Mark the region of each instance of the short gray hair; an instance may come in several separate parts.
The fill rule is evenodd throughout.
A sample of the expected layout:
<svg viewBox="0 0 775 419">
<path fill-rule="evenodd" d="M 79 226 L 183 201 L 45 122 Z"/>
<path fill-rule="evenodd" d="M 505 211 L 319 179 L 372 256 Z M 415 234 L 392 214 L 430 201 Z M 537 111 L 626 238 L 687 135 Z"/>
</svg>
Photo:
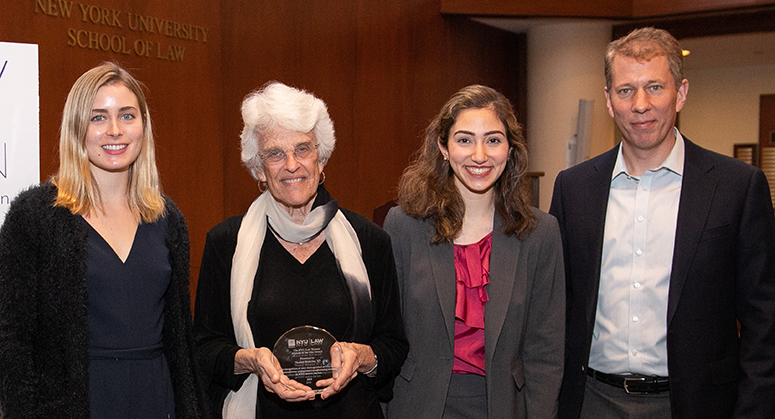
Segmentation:
<svg viewBox="0 0 775 419">
<path fill-rule="evenodd" d="M 259 141 L 273 129 L 277 127 L 301 133 L 306 133 L 313 131 L 318 144 L 319 160 L 324 163 L 330 158 L 335 146 L 334 126 L 324 102 L 309 92 L 291 87 L 276 81 L 271 81 L 246 96 L 242 103 L 241 111 L 244 124 L 241 136 L 241 160 L 254 178 L 258 180 L 263 167 L 259 154 Z"/>
</svg>

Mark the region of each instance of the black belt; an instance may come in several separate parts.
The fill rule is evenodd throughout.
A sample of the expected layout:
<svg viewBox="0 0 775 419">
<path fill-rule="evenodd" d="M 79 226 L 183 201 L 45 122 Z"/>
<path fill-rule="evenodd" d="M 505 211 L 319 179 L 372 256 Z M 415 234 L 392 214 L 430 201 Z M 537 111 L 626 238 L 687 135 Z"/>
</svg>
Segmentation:
<svg viewBox="0 0 775 419">
<path fill-rule="evenodd" d="M 624 389 L 629 394 L 637 394 L 658 393 L 668 391 L 670 386 L 668 377 L 637 375 L 624 375 L 606 374 L 587 367 L 587 375 L 588 375 L 603 383 Z"/>
<path fill-rule="evenodd" d="M 89 348 L 88 354 L 91 359 L 104 359 L 123 360 L 130 359 L 134 360 L 145 359 L 154 359 L 163 355 L 163 345 L 160 341 L 158 344 L 146 347 L 123 349 L 97 348 Z"/>
</svg>

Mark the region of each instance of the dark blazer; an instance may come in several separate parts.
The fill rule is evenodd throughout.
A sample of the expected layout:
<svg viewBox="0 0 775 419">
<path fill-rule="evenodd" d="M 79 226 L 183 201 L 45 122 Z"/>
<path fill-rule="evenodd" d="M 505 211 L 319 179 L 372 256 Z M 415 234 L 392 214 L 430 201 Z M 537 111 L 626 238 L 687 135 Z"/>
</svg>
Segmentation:
<svg viewBox="0 0 775 419">
<path fill-rule="evenodd" d="M 767 181 L 761 170 L 734 159 L 711 152 L 685 140 L 685 161 L 669 289 L 667 320 L 667 345 L 671 408 L 673 418 L 775 418 L 775 222 Z M 565 372 L 560 399 L 560 418 L 578 418 L 582 403 L 597 303 L 604 229 L 610 181 L 619 146 L 604 154 L 562 172 L 557 176 L 550 212 L 559 220 L 565 256 L 567 303 Z M 739 338 L 736 319 L 743 325 Z"/>
<path fill-rule="evenodd" d="M 86 264 L 88 229 L 85 223 L 67 209 L 53 206 L 57 191 L 56 186 L 46 183 L 23 192 L 13 202 L 0 232 L 0 409 L 6 418 L 89 418 L 88 341 Z M 208 417 L 207 397 L 202 376 L 197 367 L 197 358 L 192 332 L 189 289 L 189 245 L 187 228 L 183 215 L 170 199 L 166 199 L 167 234 L 165 240 L 169 253 L 172 272 L 169 287 L 165 295 L 163 335 L 164 353 L 169 366 L 174 391 L 176 415 L 178 419 Z"/>
<path fill-rule="evenodd" d="M 563 265 L 559 232 L 556 221 L 553 217 L 534 209 L 539 221 L 535 230 L 523 240 L 502 234 L 502 220 L 496 215 L 492 243 L 488 297 L 485 312 L 485 359 L 488 417 L 495 419 L 556 417 L 558 393 L 562 375 L 564 320 Z M 394 398 L 388 407 L 388 418 L 441 418 L 452 372 L 453 360 L 456 285 L 453 246 L 450 242 L 433 246 L 430 242 L 434 227 L 432 221 L 416 219 L 406 215 L 398 208 L 392 208 L 384 225 L 391 237 L 398 273 L 402 309 L 409 346 L 409 353 L 394 387 Z"/>
</svg>

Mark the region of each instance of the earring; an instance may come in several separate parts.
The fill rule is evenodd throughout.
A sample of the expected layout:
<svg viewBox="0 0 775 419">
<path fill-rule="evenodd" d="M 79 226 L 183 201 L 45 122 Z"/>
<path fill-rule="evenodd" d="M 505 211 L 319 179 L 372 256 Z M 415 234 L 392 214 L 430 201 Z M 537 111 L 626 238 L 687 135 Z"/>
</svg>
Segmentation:
<svg viewBox="0 0 775 419">
<path fill-rule="evenodd" d="M 322 185 L 324 183 L 326 176 L 325 178 L 325 173 L 323 172 L 321 172 L 321 176 L 322 176 L 321 180 L 319 181 L 319 185 Z"/>
<path fill-rule="evenodd" d="M 447 154 L 446 156 L 444 153 L 443 158 L 443 160 L 446 161 L 448 160 Z"/>
<path fill-rule="evenodd" d="M 260 192 L 262 193 L 266 191 L 268 187 L 266 182 L 262 181 L 259 181 L 258 187 Z M 263 185 L 263 190 L 262 188 Z"/>
</svg>

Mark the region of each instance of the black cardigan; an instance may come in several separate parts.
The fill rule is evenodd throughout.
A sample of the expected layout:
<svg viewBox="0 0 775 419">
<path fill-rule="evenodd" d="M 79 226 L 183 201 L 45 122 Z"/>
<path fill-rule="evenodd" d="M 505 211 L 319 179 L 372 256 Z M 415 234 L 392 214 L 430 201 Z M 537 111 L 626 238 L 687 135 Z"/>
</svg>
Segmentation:
<svg viewBox="0 0 775 419">
<path fill-rule="evenodd" d="M 86 266 L 88 227 L 67 209 L 53 206 L 57 191 L 54 185 L 47 183 L 22 192 L 12 203 L 0 233 L 0 406 L 5 419 L 26 418 L 89 418 L 88 344 Z M 165 299 L 163 334 L 164 352 L 171 372 L 177 419 L 208 417 L 207 397 L 197 365 L 191 325 L 189 281 L 189 242 L 185 219 L 175 204 L 165 196 L 168 228 L 165 243 L 169 250 L 172 273 Z"/>
<path fill-rule="evenodd" d="M 220 417 L 223 402 L 229 390 L 239 390 L 248 374 L 234 375 L 234 356 L 239 348 L 236 343 L 230 311 L 230 273 L 239 229 L 244 214 L 226 219 L 208 232 L 198 280 L 194 325 L 196 339 L 202 353 L 204 374 L 208 377 L 210 402 L 215 416 Z M 399 372 L 408 352 L 408 343 L 405 337 L 400 309 L 396 270 L 389 236 L 379 227 L 359 214 L 340 208 L 356 232 L 362 249 L 363 260 L 371 283 L 374 323 L 371 339 L 361 343 L 370 345 L 378 358 L 377 376 L 373 379 L 360 374 L 349 386 L 356 385 L 364 389 L 366 397 L 387 401 L 391 398 L 393 381 Z M 331 195 L 321 186 L 314 207 L 329 200 Z"/>
</svg>

